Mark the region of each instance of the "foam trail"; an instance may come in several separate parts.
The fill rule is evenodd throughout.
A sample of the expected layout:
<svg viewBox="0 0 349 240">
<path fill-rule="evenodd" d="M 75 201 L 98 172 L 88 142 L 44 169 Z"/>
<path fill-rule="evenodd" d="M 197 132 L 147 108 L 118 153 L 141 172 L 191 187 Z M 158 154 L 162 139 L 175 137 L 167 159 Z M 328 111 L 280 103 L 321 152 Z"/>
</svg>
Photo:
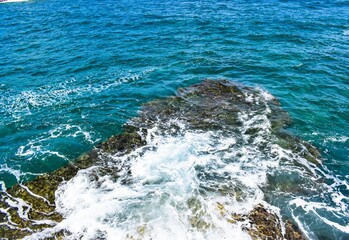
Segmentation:
<svg viewBox="0 0 349 240">
<path fill-rule="evenodd" d="M 345 136 L 332 136 L 334 137 L 329 137 L 324 140 L 326 142 L 339 142 L 344 143 L 348 141 L 349 139 L 349 137 Z"/>
<path fill-rule="evenodd" d="M 300 198 L 293 199 L 295 200 L 290 201 L 290 205 L 295 205 L 296 207 L 300 207 L 304 210 L 305 210 L 308 215 L 309 211 L 313 213 L 326 224 L 336 228 L 341 231 L 345 233 L 349 233 L 349 225 L 344 226 L 330 220 L 320 215 L 317 211 L 317 209 L 324 209 L 329 212 L 337 212 L 338 214 L 342 214 L 341 213 L 337 208 L 328 206 L 326 203 L 320 202 L 308 202 Z"/>
<path fill-rule="evenodd" d="M 27 90 L 19 92 L 20 93 L 4 91 L 0 98 L 0 107 L 6 116 L 10 116 L 14 119 L 19 119 L 26 115 L 31 115 L 34 110 L 61 105 L 97 94 L 101 94 L 108 90 L 116 88 L 123 84 L 133 82 L 138 80 L 145 75 L 151 73 L 153 69 L 147 69 L 140 73 L 133 73 L 129 72 L 125 73 L 120 73 L 113 77 L 106 79 L 96 81 L 96 79 L 92 78 L 82 81 L 73 78 L 52 86 L 46 86 L 37 88 L 33 90 Z"/>
<path fill-rule="evenodd" d="M 8 3 L 23 2 L 27 2 L 30 0 L 3 0 L 1 1 L 0 2 L 1 3 Z"/>
<path fill-rule="evenodd" d="M 59 152 L 54 149 L 51 149 L 50 144 L 53 139 L 62 138 L 66 138 L 81 139 L 89 144 L 94 144 L 100 139 L 95 139 L 94 136 L 95 133 L 84 130 L 82 127 L 77 125 L 62 124 L 49 131 L 48 132 L 35 137 L 29 141 L 26 145 L 21 146 L 17 149 L 16 156 L 26 158 L 30 160 L 36 157 L 41 156 L 42 159 L 46 159 L 47 157 L 55 155 L 56 156 L 67 161 L 69 160 L 63 153 Z"/>
</svg>

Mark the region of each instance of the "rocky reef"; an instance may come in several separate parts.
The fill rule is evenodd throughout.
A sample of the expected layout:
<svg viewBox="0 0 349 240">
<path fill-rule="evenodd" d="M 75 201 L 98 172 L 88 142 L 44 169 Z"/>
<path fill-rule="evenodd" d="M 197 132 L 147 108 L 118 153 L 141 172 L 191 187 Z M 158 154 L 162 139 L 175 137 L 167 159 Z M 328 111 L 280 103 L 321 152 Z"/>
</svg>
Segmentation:
<svg viewBox="0 0 349 240">
<path fill-rule="evenodd" d="M 284 127 L 290 123 L 290 119 L 287 113 L 281 109 L 278 101 L 268 95 L 268 105 L 255 98 L 256 94 L 261 95 L 256 89 L 240 86 L 226 80 L 206 80 L 201 83 L 187 88 L 179 89 L 177 96 L 170 97 L 153 101 L 144 105 L 138 116 L 125 125 L 123 133 L 111 137 L 97 146 L 89 152 L 72 161 L 64 167 L 53 172 L 42 175 L 31 181 L 17 185 L 0 193 L 0 238 L 19 239 L 45 229 L 53 227 L 65 218 L 56 211 L 55 193 L 58 187 L 72 179 L 80 170 L 99 165 L 98 173 L 90 177 L 99 178 L 104 175 L 114 176 L 115 180 L 119 178 L 119 172 L 128 166 L 109 164 L 111 155 L 126 156 L 136 149 L 147 145 L 147 132 L 156 125 L 157 131 L 164 135 L 181 135 L 186 128 L 197 131 L 220 131 L 223 135 L 227 132 L 236 133 L 238 141 L 244 141 L 253 145 L 264 133 L 262 130 L 264 126 L 256 124 L 252 126 L 243 128 L 249 120 L 242 113 L 248 112 L 259 113 L 266 113 L 265 116 L 270 124 L 268 131 L 273 137 L 271 141 L 284 149 L 288 149 L 314 164 L 318 164 L 320 152 L 311 145 L 300 140 L 284 131 Z M 244 231 L 248 233 L 252 239 L 306 239 L 303 235 L 291 221 L 282 218 L 260 203 L 256 204 L 248 214 L 232 213 L 227 211 L 224 204 L 217 203 L 217 211 L 232 224 L 240 223 Z M 69 232 L 60 231 L 52 234 L 51 238 L 60 239 L 69 236 Z M 197 227 L 206 228 L 207 223 L 198 219 L 192 218 L 191 222 Z M 263 150 L 268 151 L 267 143 L 261 141 L 257 146 Z M 224 195 L 227 190 L 218 189 L 210 191 L 222 192 Z M 239 192 L 234 190 L 235 198 L 240 199 Z M 243 136 L 236 129 L 244 129 Z M 191 204 L 193 206 L 195 212 L 195 204 Z"/>
<path fill-rule="evenodd" d="M 60 184 L 68 181 L 76 175 L 79 170 L 87 168 L 99 163 L 101 160 L 100 156 L 104 154 L 117 151 L 124 154 L 136 148 L 145 144 L 145 143 L 135 131 L 126 131 L 121 134 L 112 137 L 100 144 L 93 150 L 81 156 L 67 165 L 51 173 L 44 174 L 29 182 L 17 185 L 9 189 L 5 192 L 0 192 L 1 223 L 0 228 L 0 238 L 18 239 L 52 226 L 62 220 L 62 216 L 55 211 L 55 192 Z"/>
</svg>

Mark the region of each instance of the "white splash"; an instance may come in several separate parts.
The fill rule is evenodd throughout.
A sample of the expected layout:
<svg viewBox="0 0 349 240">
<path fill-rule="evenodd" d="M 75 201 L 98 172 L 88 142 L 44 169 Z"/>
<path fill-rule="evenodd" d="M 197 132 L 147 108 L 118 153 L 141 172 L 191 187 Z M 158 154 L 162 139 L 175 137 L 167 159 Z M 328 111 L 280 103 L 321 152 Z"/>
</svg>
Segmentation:
<svg viewBox="0 0 349 240">
<path fill-rule="evenodd" d="M 187 130 L 184 122 L 175 122 L 182 133 L 176 136 L 163 136 L 156 126 L 146 132 L 147 145 L 127 155 L 121 156 L 117 155 L 109 156 L 108 165 L 115 170 L 113 174 L 103 175 L 103 166 L 97 166 L 81 171 L 70 181 L 60 186 L 56 193 L 57 210 L 66 218 L 53 228 L 31 236 L 29 239 L 33 239 L 48 236 L 54 232 L 64 229 L 71 233 L 70 238 L 94 239 L 100 237 L 107 239 L 130 239 L 134 238 L 153 239 L 229 239 L 233 236 L 237 239 L 251 239 L 241 226 L 248 223 L 229 223 L 230 213 L 247 214 L 257 204 L 262 202 L 266 205 L 261 187 L 267 184 L 267 173 L 278 167 L 281 156 L 271 157 L 260 151 L 260 145 L 268 143 L 270 136 L 270 122 L 266 117 L 268 107 L 265 112 L 255 113 L 241 113 L 240 117 L 243 125 L 238 129 L 243 137 L 231 132 L 211 131 L 205 132 Z M 245 134 L 248 128 L 259 128 L 259 134 L 250 142 L 253 137 Z M 282 152 L 275 144 L 266 145 L 274 152 Z M 253 96 L 253 101 L 264 103 L 266 98 Z M 278 209 L 270 207 L 277 214 Z M 224 206 L 224 211 L 217 206 Z"/>
<path fill-rule="evenodd" d="M 293 218 L 308 237 L 312 236 L 310 231 L 294 210 L 299 208 L 308 213 L 312 213 L 325 223 L 344 232 L 348 231 L 347 227 L 322 216 L 318 210 L 325 210 L 338 216 L 348 217 L 346 213 L 348 198 L 335 189 L 339 186 L 347 186 L 332 175 L 320 164 L 311 163 L 301 154 L 308 150 L 299 141 L 299 153 L 290 149 L 285 149 L 276 143 L 277 139 L 272 133 L 271 124 L 267 116 L 272 111 L 267 104 L 274 98 L 261 90 L 256 94 L 246 95 L 247 101 L 265 106 L 264 110 L 238 112 L 241 125 L 232 131 L 204 131 L 187 129 L 185 123 L 173 119 L 169 126 L 176 124 L 180 130 L 176 136 L 162 134 L 163 127 L 148 129 L 145 138 L 148 144 L 126 155 L 104 155 L 107 159 L 105 164 L 79 171 L 74 178 L 60 186 L 56 193 L 56 201 L 57 211 L 64 216 L 64 220 L 53 227 L 32 235 L 27 239 L 38 239 L 47 237 L 62 230 L 70 232 L 69 239 L 229 239 L 251 239 L 244 229 L 246 222 L 228 223 L 232 213 L 245 214 L 251 211 L 256 204 L 261 203 L 280 217 L 280 210 L 265 203 L 262 188 L 268 186 L 268 176 L 278 172 L 292 172 L 310 180 L 309 189 L 322 186 L 326 194 L 330 192 L 334 206 L 301 198 L 294 198 L 288 203 Z M 315 181 L 324 178 L 333 180 L 333 185 L 319 184 Z M 51 131 L 51 137 L 59 137 L 59 131 Z M 109 174 L 103 173 L 106 166 Z"/>
<path fill-rule="evenodd" d="M 348 141 L 349 139 L 349 137 L 345 136 L 332 136 L 334 137 L 329 137 L 324 140 L 326 142 L 339 142 L 344 143 Z"/>
<path fill-rule="evenodd" d="M 66 218 L 54 228 L 65 229 L 72 233 L 73 238 L 84 235 L 83 239 L 91 239 L 101 236 L 107 239 L 125 239 L 132 236 L 147 239 L 230 239 L 233 235 L 238 239 L 249 239 L 248 234 L 242 230 L 240 225 L 228 223 L 227 219 L 229 212 L 246 213 L 251 210 L 256 203 L 263 201 L 263 194 L 259 187 L 266 183 L 266 173 L 267 163 L 260 166 L 256 164 L 259 159 L 254 148 L 244 149 L 238 153 L 233 150 L 237 140 L 232 136 L 220 139 L 220 133 L 212 132 L 203 133 L 187 131 L 182 137 L 164 137 L 156 134 L 156 128 L 150 131 L 152 141 L 145 147 L 141 148 L 127 156 L 113 156 L 114 164 L 123 165 L 123 170 L 116 174 L 120 177 L 116 180 L 111 176 L 99 176 L 98 181 L 91 180 L 91 176 L 98 173 L 99 166 L 80 171 L 77 176 L 67 183 L 61 186 L 56 193 L 58 211 Z M 243 189 L 244 195 L 243 199 L 236 199 L 233 195 L 236 187 Z M 226 207 L 227 214 L 223 217 L 217 207 L 218 202 Z M 231 151 L 210 151 L 214 145 L 216 149 L 226 150 L 228 145 Z M 43 232 L 41 236 L 51 233 L 52 229 Z M 238 160 L 237 154 L 244 154 L 242 158 Z M 227 191 L 223 195 L 216 190 Z M 34 235 L 28 239 L 33 239 L 41 235 Z M 276 166 L 274 159 L 272 167 Z"/>
<path fill-rule="evenodd" d="M 22 2 L 27 2 L 30 0 L 3 0 L 1 1 L 0 2 L 1 3 L 7 3 Z"/>
</svg>

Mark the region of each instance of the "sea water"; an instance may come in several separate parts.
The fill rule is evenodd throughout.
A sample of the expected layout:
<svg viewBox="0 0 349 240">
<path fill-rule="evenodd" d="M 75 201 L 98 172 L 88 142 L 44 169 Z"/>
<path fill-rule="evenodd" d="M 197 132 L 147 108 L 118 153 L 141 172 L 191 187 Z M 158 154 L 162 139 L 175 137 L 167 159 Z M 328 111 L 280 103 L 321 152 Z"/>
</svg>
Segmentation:
<svg viewBox="0 0 349 240">
<path fill-rule="evenodd" d="M 227 79 L 260 89 L 262 95 L 277 98 L 294 121 L 287 130 L 318 147 L 322 155 L 322 166 L 314 171 L 308 179 L 324 181 L 323 189 L 315 190 L 311 196 L 294 197 L 285 207 L 284 195 L 279 197 L 264 195 L 261 189 L 269 186 L 265 177 L 269 169 L 283 166 L 265 161 L 264 167 L 250 168 L 252 176 L 257 170 L 262 178 L 255 180 L 248 175 L 244 161 L 232 164 L 214 163 L 234 175 L 244 169 L 246 189 L 251 188 L 251 204 L 266 200 L 272 206 L 284 209 L 293 220 L 311 239 L 345 239 L 349 237 L 349 203 L 348 196 L 349 162 L 349 1 L 172 1 L 111 1 L 62 1 L 32 1 L 0 5 L 0 178 L 2 189 L 33 178 L 38 175 L 55 170 L 112 135 L 120 132 L 122 125 L 135 116 L 143 103 L 175 94 L 177 88 L 188 86 L 206 79 Z M 159 144 L 157 151 L 143 154 L 144 162 L 136 160 L 132 167 L 140 182 L 157 180 L 146 178 L 158 176 L 179 179 L 175 186 L 164 184 L 155 186 L 162 198 L 154 198 L 140 206 L 130 201 L 152 191 L 147 188 L 124 189 L 106 180 L 105 191 L 95 189 L 84 181 L 84 170 L 67 185 L 59 189 L 61 212 L 73 212 L 63 224 L 68 224 L 78 236 L 84 227 L 94 226 L 100 215 L 90 216 L 89 221 L 79 224 L 89 206 L 99 206 L 99 215 L 111 210 L 101 203 L 116 198 L 123 202 L 111 211 L 115 214 L 108 225 L 84 234 L 93 237 L 97 230 L 111 231 L 109 237 L 124 233 L 119 229 L 125 229 L 146 217 L 154 237 L 174 235 L 173 236 L 199 239 L 199 233 L 193 232 L 187 235 L 185 222 L 172 216 L 185 213 L 173 209 L 165 203 L 181 200 L 169 197 L 184 195 L 193 191 L 198 183 L 192 168 L 197 163 L 212 165 L 197 153 L 202 148 L 224 148 L 224 142 L 233 147 L 234 136 L 187 131 L 180 139 L 157 135 L 151 144 Z M 218 239 L 214 236 L 229 236 L 230 230 L 240 238 L 248 237 L 237 229 L 227 230 L 223 222 L 218 223 L 213 215 L 208 215 L 220 227 L 204 236 L 208 239 Z M 154 211 L 157 207 L 175 229 L 167 229 Z M 78 199 L 90 199 L 86 209 L 80 209 Z M 297 183 L 297 178 L 291 174 L 284 178 Z M 124 211 L 125 216 L 131 216 L 129 222 L 120 219 Z M 213 139 L 223 138 L 212 147 Z M 169 152 L 173 153 L 171 158 L 163 157 Z M 203 206 L 208 213 L 211 204 Z M 219 157 L 213 154 L 213 160 L 220 161 Z M 123 223 L 123 228 L 111 227 Z M 163 199 L 162 203 L 152 201 Z M 156 169 L 157 164 L 164 168 Z M 170 152 L 176 146 L 176 152 Z"/>
</svg>

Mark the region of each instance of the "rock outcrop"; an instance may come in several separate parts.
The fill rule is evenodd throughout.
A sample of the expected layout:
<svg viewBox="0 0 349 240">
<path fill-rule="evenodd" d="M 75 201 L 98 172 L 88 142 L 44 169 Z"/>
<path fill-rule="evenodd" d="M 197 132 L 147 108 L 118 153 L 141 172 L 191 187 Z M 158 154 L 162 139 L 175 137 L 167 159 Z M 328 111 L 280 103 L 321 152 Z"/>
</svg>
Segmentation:
<svg viewBox="0 0 349 240">
<path fill-rule="evenodd" d="M 258 104 L 252 99 L 257 90 L 250 88 L 235 85 L 231 81 L 223 80 L 217 81 L 207 80 L 188 88 L 180 89 L 177 96 L 153 101 L 144 105 L 138 117 L 131 120 L 129 124 L 125 126 L 123 133 L 112 137 L 100 144 L 94 149 L 71 162 L 64 167 L 53 172 L 42 175 L 31 181 L 15 186 L 0 194 L 0 238 L 19 239 L 52 226 L 61 221 L 64 217 L 55 211 L 55 192 L 59 185 L 73 178 L 79 170 L 88 168 L 95 165 L 101 166 L 99 171 L 103 174 L 116 174 L 121 166 L 114 166 L 112 170 L 108 166 L 108 154 L 114 154 L 125 155 L 142 146 L 147 144 L 145 138 L 146 132 L 156 124 L 163 134 L 173 135 L 180 134 L 182 130 L 179 125 L 172 123 L 173 118 L 177 121 L 184 122 L 187 128 L 204 131 L 218 130 L 235 132 L 237 127 L 241 127 L 244 123 L 239 113 L 248 109 L 253 112 L 267 112 L 267 117 L 271 124 L 270 128 L 276 138 L 275 142 L 286 149 L 291 149 L 311 162 L 317 164 L 319 157 L 319 152 L 312 146 L 284 132 L 282 128 L 291 122 L 288 114 L 279 107 L 279 103 L 274 99 L 270 100 L 268 106 L 262 103 Z M 237 222 L 246 222 L 244 229 L 254 239 L 305 239 L 301 232 L 289 221 L 285 221 L 259 203 L 248 215 L 232 215 L 228 220 L 233 224 Z M 246 129 L 244 133 L 252 143 L 260 130 L 258 125 Z M 197 223 L 205 227 L 205 223 L 197 219 L 192 219 L 193 223 Z M 55 237 L 62 238 L 69 233 L 59 232 Z M 218 205 L 218 211 L 224 212 L 224 206 Z"/>
</svg>

